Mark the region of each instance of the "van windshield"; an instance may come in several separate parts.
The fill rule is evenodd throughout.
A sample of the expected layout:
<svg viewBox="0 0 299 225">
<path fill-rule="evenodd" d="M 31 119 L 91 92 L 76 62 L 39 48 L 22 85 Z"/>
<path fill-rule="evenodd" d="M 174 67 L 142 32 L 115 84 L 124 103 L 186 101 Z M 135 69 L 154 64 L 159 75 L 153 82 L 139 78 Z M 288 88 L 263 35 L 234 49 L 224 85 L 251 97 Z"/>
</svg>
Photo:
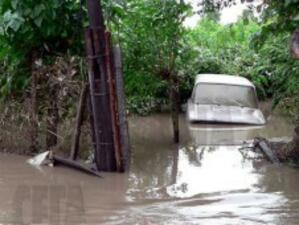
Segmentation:
<svg viewBox="0 0 299 225">
<path fill-rule="evenodd" d="M 222 84 L 198 84 L 195 88 L 193 95 L 193 99 L 194 103 L 198 104 L 213 105 L 236 106 L 252 108 L 258 108 L 258 105 L 256 97 L 254 88 L 250 87 Z"/>
</svg>

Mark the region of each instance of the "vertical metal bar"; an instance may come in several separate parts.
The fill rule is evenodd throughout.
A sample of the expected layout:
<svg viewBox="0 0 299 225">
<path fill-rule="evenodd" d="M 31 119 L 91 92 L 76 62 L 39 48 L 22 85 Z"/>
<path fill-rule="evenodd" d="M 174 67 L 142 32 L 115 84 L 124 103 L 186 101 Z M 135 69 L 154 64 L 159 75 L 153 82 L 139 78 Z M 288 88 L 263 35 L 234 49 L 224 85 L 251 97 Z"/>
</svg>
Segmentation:
<svg viewBox="0 0 299 225">
<path fill-rule="evenodd" d="M 96 108 L 94 107 L 95 103 L 94 92 L 94 67 L 95 69 L 94 60 L 90 57 L 94 55 L 93 50 L 92 38 L 91 31 L 90 29 L 86 29 L 85 33 L 86 51 L 88 67 L 88 76 L 90 92 L 91 110 L 93 121 L 93 126 L 95 138 L 95 145 L 96 147 L 95 152 L 97 152 L 99 151 L 98 147 L 100 144 L 100 140 L 98 132 L 100 128 L 98 127 L 98 123 L 95 123 L 97 116 Z"/>
</svg>

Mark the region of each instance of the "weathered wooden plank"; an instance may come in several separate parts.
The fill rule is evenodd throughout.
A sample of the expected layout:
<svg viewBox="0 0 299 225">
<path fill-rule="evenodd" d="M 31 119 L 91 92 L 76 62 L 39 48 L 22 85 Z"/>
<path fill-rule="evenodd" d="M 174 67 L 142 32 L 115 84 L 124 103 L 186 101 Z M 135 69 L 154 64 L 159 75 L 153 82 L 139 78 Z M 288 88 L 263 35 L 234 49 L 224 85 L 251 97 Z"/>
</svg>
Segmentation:
<svg viewBox="0 0 299 225">
<path fill-rule="evenodd" d="M 80 95 L 80 98 L 77 111 L 76 122 L 74 137 L 71 149 L 70 159 L 75 160 L 77 159 L 80 143 L 81 128 L 82 126 L 84 114 L 85 109 L 86 105 L 87 96 L 88 86 L 87 84 L 84 84 L 83 88 Z"/>
<path fill-rule="evenodd" d="M 254 142 L 254 146 L 260 149 L 261 151 L 265 156 L 268 160 L 274 164 L 279 164 L 280 162 L 280 161 L 276 155 L 270 147 L 268 143 L 265 139 L 260 138 L 256 138 Z"/>
<path fill-rule="evenodd" d="M 116 92 L 118 101 L 118 115 L 119 119 L 120 135 L 121 146 L 122 146 L 124 166 L 125 170 L 129 170 L 130 160 L 130 154 L 131 156 L 130 147 L 129 134 L 127 118 L 126 107 L 126 101 L 124 87 L 123 70 L 122 61 L 121 50 L 119 46 L 113 48 L 115 77 Z"/>
<path fill-rule="evenodd" d="M 120 129 L 119 125 L 118 108 L 118 100 L 116 92 L 115 81 L 115 74 L 114 65 L 113 61 L 114 61 L 113 56 L 112 45 L 111 34 L 108 32 L 106 32 L 106 64 L 108 79 L 109 95 L 111 114 L 112 129 L 113 133 L 114 145 L 114 149 L 116 162 L 117 170 L 118 172 L 122 172 L 124 171 L 124 167 L 122 153 L 122 149 L 120 137 Z"/>
<path fill-rule="evenodd" d="M 67 159 L 57 156 L 53 156 L 54 165 L 61 165 L 74 169 L 81 171 L 85 173 L 99 177 L 102 177 L 98 171 L 92 169 L 92 168 L 78 162 L 73 160 Z"/>
</svg>

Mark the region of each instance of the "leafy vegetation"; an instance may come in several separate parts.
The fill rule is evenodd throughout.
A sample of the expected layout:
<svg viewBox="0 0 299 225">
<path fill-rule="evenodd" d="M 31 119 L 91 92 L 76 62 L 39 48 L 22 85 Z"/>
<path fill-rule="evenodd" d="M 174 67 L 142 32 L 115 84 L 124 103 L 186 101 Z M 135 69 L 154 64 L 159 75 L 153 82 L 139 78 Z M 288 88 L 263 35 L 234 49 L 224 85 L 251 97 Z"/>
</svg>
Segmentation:
<svg viewBox="0 0 299 225">
<path fill-rule="evenodd" d="M 260 99 L 274 97 L 276 103 L 283 99 L 287 99 L 284 105 L 288 102 L 294 102 L 288 98 L 295 95 L 297 88 L 296 61 L 292 60 L 288 53 L 288 42 L 289 32 L 296 28 L 297 14 L 293 9 L 297 1 L 268 1 L 259 6 L 259 10 L 263 11 L 261 24 L 248 12 L 235 24 L 224 26 L 219 23 L 219 9 L 232 4 L 233 1 L 198 1 L 202 6 L 202 12 L 205 17 L 194 29 L 186 29 L 183 25 L 184 20 L 190 13 L 190 7 L 184 3 L 170 0 L 165 1 L 131 0 L 126 2 L 120 1 L 104 1 L 105 14 L 108 26 L 113 31 L 115 41 L 121 45 L 124 53 L 126 88 L 130 109 L 141 114 L 160 109 L 166 104 L 169 93 L 168 84 L 165 79 L 165 71 L 169 70 L 179 76 L 180 84 L 180 93 L 182 102 L 186 101 L 192 89 L 194 75 L 201 73 L 219 73 L 236 74 L 247 77 L 256 84 Z M 0 40 L 1 46 L 0 53 L 1 65 L 0 92 L 2 97 L 8 96 L 28 87 L 30 76 L 27 63 L 34 51 L 38 58 L 44 58 L 70 52 L 81 55 L 83 51 L 82 26 L 87 16 L 81 11 L 79 2 L 50 0 L 46 2 L 18 1 L 3 0 L 0 4 Z M 50 63 L 56 60 L 43 60 Z M 284 10 L 287 10 L 288 15 L 286 18 Z M 278 12 L 278 16 L 274 16 L 274 12 Z"/>
<path fill-rule="evenodd" d="M 147 113 L 158 108 L 163 104 L 164 106 L 169 94 L 169 87 L 170 77 L 177 76 L 177 63 L 178 59 L 181 55 L 180 47 L 185 30 L 183 23 L 189 12 L 190 7 L 184 3 L 173 0 L 159 1 L 161 0 L 146 0 L 142 1 L 136 0 L 130 0 L 127 4 L 120 17 L 116 20 L 111 21 L 111 26 L 115 31 L 116 40 L 121 44 L 124 54 L 125 68 L 124 68 L 126 83 L 126 91 L 131 110 L 143 114 Z"/>
<path fill-rule="evenodd" d="M 82 51 L 82 35 L 81 22 L 79 17 L 80 9 L 79 11 L 80 4 L 76 1 L 60 1 L 56 0 L 44 1 L 34 1 L 2 0 L 0 3 L 0 59 L 6 62 L 6 69 L 1 75 L 1 91 L 2 97 L 7 95 L 14 91 L 23 90 L 26 86 L 30 77 L 30 62 L 39 58 L 43 58 L 74 50 Z"/>
<path fill-rule="evenodd" d="M 193 86 L 194 76 L 200 73 L 222 73 L 238 75 L 246 77 L 255 83 L 257 87 L 259 97 L 262 101 L 268 98 L 273 98 L 275 105 L 280 104 L 288 114 L 294 117 L 297 110 L 297 101 L 294 97 L 298 92 L 298 86 L 297 61 L 292 58 L 289 53 L 289 47 L 290 31 L 294 30 L 295 25 L 281 29 L 278 34 L 275 29 L 273 31 L 268 27 L 278 26 L 279 20 L 271 19 L 270 11 L 275 11 L 276 5 L 266 3 L 262 6 L 259 6 L 259 10 L 263 10 L 262 23 L 249 11 L 245 11 L 242 17 L 234 24 L 223 26 L 218 21 L 217 7 L 223 7 L 216 2 L 203 1 L 206 16 L 194 29 L 184 29 L 180 40 L 180 55 L 176 61 L 176 68 L 180 77 L 180 88 L 181 102 L 184 103 L 190 95 Z M 137 64 L 143 68 L 136 70 L 136 65 L 132 67 L 130 71 L 126 71 L 127 85 L 127 94 L 132 101 L 133 109 L 149 111 L 164 103 L 167 95 L 165 91 L 167 83 L 165 83 L 156 77 L 154 67 L 150 67 L 151 62 L 148 55 L 156 56 L 155 52 L 148 48 L 149 51 L 143 52 L 140 56 L 144 61 Z M 131 57 L 137 55 L 128 53 L 126 60 L 128 62 L 139 62 Z M 150 32 L 146 34 L 150 36 L 155 32 L 150 30 L 150 26 L 146 26 Z M 138 50 L 145 49 L 141 42 Z M 126 43 L 130 40 L 125 38 L 122 43 Z M 151 43 L 149 40 L 142 43 Z"/>
<path fill-rule="evenodd" d="M 191 74 L 206 73 L 221 73 L 238 75 L 246 77 L 252 81 L 257 86 L 258 94 L 261 100 L 268 98 L 274 98 L 275 105 L 279 103 L 293 116 L 295 115 L 294 99 L 292 99 L 298 92 L 299 75 L 298 72 L 298 62 L 291 57 L 289 53 L 289 34 L 285 32 L 266 40 L 259 48 L 255 48 L 254 38 L 257 33 L 261 32 L 262 28 L 256 21 L 241 18 L 238 22 L 232 25 L 225 26 L 210 20 L 204 20 L 199 23 L 196 28 L 190 31 L 188 35 L 191 43 L 194 49 L 198 49 L 198 55 L 192 67 Z"/>
</svg>

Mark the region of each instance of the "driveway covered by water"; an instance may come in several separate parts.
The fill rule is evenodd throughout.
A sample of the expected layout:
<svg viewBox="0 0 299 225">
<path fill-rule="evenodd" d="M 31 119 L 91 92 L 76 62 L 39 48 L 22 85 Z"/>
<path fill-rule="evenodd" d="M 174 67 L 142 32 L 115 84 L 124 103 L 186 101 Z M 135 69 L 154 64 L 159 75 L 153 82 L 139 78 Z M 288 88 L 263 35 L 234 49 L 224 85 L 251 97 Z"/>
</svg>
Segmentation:
<svg viewBox="0 0 299 225">
<path fill-rule="evenodd" d="M 172 144 L 170 124 L 170 118 L 166 115 L 155 115 L 148 117 L 137 117 L 133 116 L 130 120 L 130 128 L 132 147 L 132 160 L 130 172 L 126 174 L 103 174 L 104 178 L 100 179 L 65 168 L 58 167 L 50 168 L 45 167 L 38 169 L 26 164 L 26 157 L 0 154 L 0 224 L 121 224 L 201 224 L 205 225 L 230 224 L 255 224 L 295 225 L 299 223 L 299 174 L 298 170 L 285 166 L 274 166 L 264 161 L 256 155 L 245 149 L 239 149 L 245 140 L 249 140 L 255 136 L 274 137 L 286 137 L 292 135 L 292 127 L 285 119 L 274 116 L 268 126 L 248 129 L 237 127 L 233 132 L 229 132 L 223 127 L 199 126 L 195 125 L 190 127 L 182 116 L 181 145 Z M 235 142 L 229 144 L 231 138 Z M 213 142 L 217 139 L 218 146 Z"/>
</svg>

